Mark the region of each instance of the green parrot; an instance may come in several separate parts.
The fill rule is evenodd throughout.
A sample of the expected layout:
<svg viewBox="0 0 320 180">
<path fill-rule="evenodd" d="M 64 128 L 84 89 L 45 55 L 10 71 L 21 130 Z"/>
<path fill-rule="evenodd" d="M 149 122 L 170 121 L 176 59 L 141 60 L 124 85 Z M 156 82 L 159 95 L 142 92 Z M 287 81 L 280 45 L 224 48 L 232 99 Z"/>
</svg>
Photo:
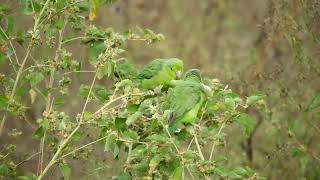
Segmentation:
<svg viewBox="0 0 320 180">
<path fill-rule="evenodd" d="M 190 69 L 186 74 L 184 80 L 177 81 L 177 80 L 171 82 L 175 87 L 169 90 L 168 94 L 168 98 L 166 103 L 169 110 L 169 117 L 170 131 L 176 132 L 182 129 L 186 125 L 190 125 L 196 122 L 198 113 L 204 102 L 205 102 L 206 96 L 211 94 L 211 88 L 203 84 L 202 85 L 202 80 L 200 72 L 198 69 Z"/>
<path fill-rule="evenodd" d="M 181 74 L 183 70 L 183 61 L 177 58 L 171 58 L 167 59 L 156 59 L 152 61 L 144 67 L 140 73 L 138 74 L 136 79 L 140 80 L 141 82 L 140 86 L 144 89 L 153 89 L 161 85 L 168 87 L 170 84 L 171 80 L 178 79 L 181 77 Z"/>
</svg>

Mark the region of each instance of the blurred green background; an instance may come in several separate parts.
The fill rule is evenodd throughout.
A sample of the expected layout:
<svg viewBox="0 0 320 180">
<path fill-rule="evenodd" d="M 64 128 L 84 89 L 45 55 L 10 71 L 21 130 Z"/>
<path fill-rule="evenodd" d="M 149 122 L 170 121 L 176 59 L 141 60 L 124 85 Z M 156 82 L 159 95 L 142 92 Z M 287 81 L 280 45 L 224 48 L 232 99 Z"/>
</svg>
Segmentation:
<svg viewBox="0 0 320 180">
<path fill-rule="evenodd" d="M 187 68 L 199 68 L 206 76 L 219 79 L 243 97 L 259 92 L 266 93 L 267 108 L 262 114 L 251 108 L 247 112 L 255 117 L 256 123 L 254 131 L 249 138 L 244 137 L 239 127 L 235 125 L 227 130 L 227 146 L 218 148 L 219 153 L 227 156 L 230 167 L 239 166 L 249 166 L 268 179 L 320 179 L 320 173 L 320 81 L 320 0 L 203 0 L 197 1 L 175 0 L 119 0 L 114 3 L 100 9 L 96 20 L 92 23 L 101 27 L 112 27 L 117 30 L 124 30 L 134 27 L 148 28 L 164 35 L 166 40 L 149 45 L 141 42 L 130 42 L 127 46 L 125 55 L 129 61 L 140 67 L 155 58 L 177 57 L 184 60 Z M 76 55 L 82 58 L 86 58 L 86 49 L 78 49 L 78 43 L 68 45 Z M 75 97 L 69 96 L 74 106 L 68 107 L 75 112 L 78 103 Z M 31 143 L 38 144 L 34 142 L 19 142 L 26 145 L 26 149 L 30 148 Z M 23 26 L 29 22 L 22 19 L 19 23 Z M 36 114 L 40 114 L 43 109 L 35 109 Z M 15 127 L 20 126 L 12 122 L 10 126 Z M 28 167 L 32 169 L 37 167 Z"/>
</svg>

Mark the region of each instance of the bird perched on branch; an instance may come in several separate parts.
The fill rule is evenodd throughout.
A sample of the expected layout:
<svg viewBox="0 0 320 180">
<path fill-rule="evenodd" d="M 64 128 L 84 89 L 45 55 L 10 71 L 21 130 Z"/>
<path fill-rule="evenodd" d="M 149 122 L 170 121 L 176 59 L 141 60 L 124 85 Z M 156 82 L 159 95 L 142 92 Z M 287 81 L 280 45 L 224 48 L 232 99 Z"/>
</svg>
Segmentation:
<svg viewBox="0 0 320 180">
<path fill-rule="evenodd" d="M 152 61 L 143 68 L 141 72 L 137 75 L 137 79 L 141 81 L 140 86 L 144 89 L 153 89 L 161 85 L 168 87 L 170 84 L 171 80 L 178 79 L 180 79 L 183 69 L 183 61 L 177 58 L 171 58 L 167 59 L 156 59 Z"/>
<path fill-rule="evenodd" d="M 200 72 L 198 69 L 190 69 L 186 74 L 184 79 L 179 81 L 174 81 L 170 82 L 176 87 L 169 89 L 167 102 L 168 104 L 168 108 L 170 112 L 169 119 L 170 128 L 169 128 L 171 132 L 179 132 L 185 125 L 189 125 L 193 124 L 197 121 L 198 117 L 198 113 L 206 99 L 206 95 L 210 95 L 212 91 L 211 88 L 203 84 Z"/>
</svg>

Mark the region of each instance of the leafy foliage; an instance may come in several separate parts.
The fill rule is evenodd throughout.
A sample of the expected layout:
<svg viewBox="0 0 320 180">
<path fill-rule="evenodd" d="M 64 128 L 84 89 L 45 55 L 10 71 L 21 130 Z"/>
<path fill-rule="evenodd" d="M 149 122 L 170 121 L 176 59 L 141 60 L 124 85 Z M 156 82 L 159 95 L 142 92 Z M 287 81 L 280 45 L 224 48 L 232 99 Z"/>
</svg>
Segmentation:
<svg viewBox="0 0 320 180">
<path fill-rule="evenodd" d="M 279 81 L 280 85 L 269 89 L 262 93 L 250 95 L 245 99 L 215 79 L 206 78 L 204 83 L 213 89 L 212 95 L 207 96 L 198 116 L 198 121 L 187 129 L 175 134 L 170 133 L 165 103 L 169 91 L 160 87 L 148 91 L 139 88 L 138 82 L 133 79 L 140 70 L 135 68 L 126 57 L 126 49 L 129 41 L 143 41 L 149 44 L 163 40 L 164 36 L 149 29 L 135 28 L 121 32 L 110 28 L 101 28 L 91 24 L 99 18 L 99 11 L 103 6 L 114 2 L 109 0 L 70 1 L 64 0 L 20 0 L 17 8 L 5 3 L 0 5 L 0 59 L 1 67 L 9 67 L 5 73 L 0 75 L 1 88 L 0 109 L 2 115 L 0 131 L 6 132 L 5 136 L 12 139 L 27 138 L 32 136 L 20 136 L 22 132 L 6 129 L 6 118 L 33 127 L 33 138 L 40 143 L 40 154 L 50 159 L 39 160 L 39 170 L 23 168 L 20 166 L 36 156 L 30 152 L 26 157 L 16 152 L 15 145 L 4 143 L 0 153 L 0 178 L 25 179 L 45 178 L 49 171 L 56 165 L 60 167 L 61 175 L 64 179 L 70 179 L 77 172 L 72 161 L 86 162 L 90 160 L 104 164 L 109 164 L 102 159 L 107 156 L 110 161 L 118 163 L 114 177 L 118 179 L 181 179 L 196 178 L 255 179 L 261 177 L 251 168 L 232 163 L 232 169 L 228 158 L 219 156 L 219 148 L 228 144 L 228 128 L 236 122 L 241 128 L 246 139 L 250 140 L 260 122 L 255 120 L 257 115 L 267 120 L 274 128 L 267 133 L 271 136 L 275 132 L 289 139 L 279 139 L 279 149 L 290 149 L 290 157 L 297 160 L 302 172 L 310 179 L 318 177 L 318 155 L 303 139 L 308 136 L 310 140 L 314 135 L 309 134 L 311 128 L 315 132 L 320 131 L 315 120 L 319 118 L 319 92 L 295 88 L 289 89 L 289 82 L 301 87 L 301 82 L 305 82 L 304 74 L 317 78 L 320 72 L 316 62 L 317 54 L 311 54 L 303 43 L 304 39 L 300 37 L 302 32 L 307 33 L 314 39 L 306 45 L 319 43 L 317 28 L 319 11 L 317 1 L 300 1 L 303 12 L 301 16 L 292 15 L 295 8 L 286 1 L 272 1 L 270 7 L 271 19 L 266 19 L 262 25 L 265 31 L 263 36 L 269 37 L 267 43 L 285 40 L 292 52 L 293 66 L 301 69 L 302 75 L 289 75 L 295 78 L 288 81 Z M 19 30 L 15 13 L 34 21 L 34 26 Z M 273 79 L 262 72 L 257 72 L 257 78 L 262 82 L 260 87 L 266 88 Z M 69 43 L 78 45 L 87 51 L 86 57 L 79 55 L 81 49 L 71 50 Z M 65 107 L 72 107 L 76 104 L 84 105 L 78 113 L 69 112 Z M 38 108 L 41 112 L 35 117 L 28 119 L 29 110 Z M 253 116 L 246 113 L 253 108 L 256 112 Z M 225 6 L 217 5 L 219 14 Z M 103 156 L 97 156 L 95 150 L 103 152 Z M 81 86 L 74 87 L 75 82 L 81 82 Z M 41 54 L 39 50 L 44 50 L 49 53 Z M 280 69 L 278 73 L 286 72 L 286 69 Z M 85 82 L 89 78 L 93 78 L 92 82 Z M 267 102 L 273 105 L 268 109 Z M 243 88 L 251 83 L 245 82 Z M 23 56 L 17 53 L 23 50 Z M 279 96 L 285 100 L 279 102 Z M 300 98 L 308 99 L 301 102 Z M 75 102 L 73 96 L 78 97 Z M 109 86 L 104 85 L 109 81 Z M 74 93 L 75 88 L 79 93 Z"/>
</svg>

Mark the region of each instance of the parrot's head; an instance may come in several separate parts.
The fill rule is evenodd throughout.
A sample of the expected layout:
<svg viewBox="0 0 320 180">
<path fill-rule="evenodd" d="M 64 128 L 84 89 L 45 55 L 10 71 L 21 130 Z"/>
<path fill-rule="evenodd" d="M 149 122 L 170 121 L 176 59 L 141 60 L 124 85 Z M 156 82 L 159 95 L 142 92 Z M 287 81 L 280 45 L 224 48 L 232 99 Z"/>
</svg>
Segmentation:
<svg viewBox="0 0 320 180">
<path fill-rule="evenodd" d="M 168 68 L 172 73 L 173 74 L 175 75 L 175 79 L 180 79 L 182 74 L 183 68 L 183 61 L 177 58 L 170 58 L 165 61 L 165 65 L 167 69 Z"/>
<path fill-rule="evenodd" d="M 201 73 L 199 69 L 191 69 L 187 71 L 184 78 L 185 81 L 189 81 L 200 82 L 198 83 L 202 82 Z"/>
</svg>

